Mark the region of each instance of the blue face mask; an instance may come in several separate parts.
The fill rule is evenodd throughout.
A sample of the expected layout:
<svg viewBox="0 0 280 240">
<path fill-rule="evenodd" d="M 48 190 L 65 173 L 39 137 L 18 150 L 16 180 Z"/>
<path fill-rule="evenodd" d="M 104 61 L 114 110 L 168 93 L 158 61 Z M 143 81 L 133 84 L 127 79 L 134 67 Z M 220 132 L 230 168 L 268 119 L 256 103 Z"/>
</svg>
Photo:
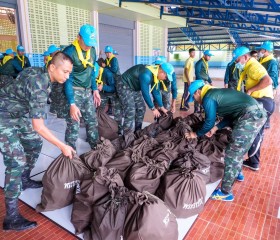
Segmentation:
<svg viewBox="0 0 280 240">
<path fill-rule="evenodd" d="M 245 64 L 246 63 L 242 64 L 239 62 L 237 63 L 236 63 L 235 67 L 240 70 L 243 70 L 245 66 Z"/>
</svg>

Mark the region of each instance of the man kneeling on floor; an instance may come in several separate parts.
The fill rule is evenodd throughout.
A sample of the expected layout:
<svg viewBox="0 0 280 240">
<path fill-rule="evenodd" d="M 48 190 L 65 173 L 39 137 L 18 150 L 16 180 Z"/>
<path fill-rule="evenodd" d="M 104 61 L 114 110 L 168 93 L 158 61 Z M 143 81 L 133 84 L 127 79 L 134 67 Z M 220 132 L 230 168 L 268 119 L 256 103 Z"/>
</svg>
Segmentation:
<svg viewBox="0 0 280 240">
<path fill-rule="evenodd" d="M 30 188 L 38 188 L 42 187 L 42 182 L 36 181 L 30 179 L 30 173 L 34 166 L 38 158 L 42 148 L 43 143 L 39 135 L 40 135 L 48 141 L 60 148 L 63 154 L 71 159 L 74 151 L 73 148 L 63 143 L 52 134 L 44 124 L 44 118 L 46 117 L 45 108 L 52 83 L 57 82 L 61 84 L 65 82 L 68 78 L 73 66 L 72 61 L 68 56 L 63 53 L 57 53 L 53 58 L 46 69 L 40 68 L 28 68 L 22 71 L 16 79 L 0 89 L 0 113 L 0 151 L 3 155 L 5 167 L 5 186 L 4 190 L 5 194 L 6 216 L 3 222 L 3 230 L 15 230 L 19 231 L 31 228 L 36 227 L 37 223 L 28 220 L 21 216 L 18 209 L 18 198 L 23 190 Z M 32 125 L 28 118 L 32 118 Z"/>
<path fill-rule="evenodd" d="M 232 193 L 232 187 L 235 180 L 243 181 L 244 177 L 241 170 L 242 169 L 243 157 L 248 151 L 257 134 L 265 123 L 267 115 L 262 105 L 259 104 L 255 99 L 244 93 L 229 89 L 219 89 L 205 84 L 203 80 L 197 80 L 190 84 L 188 102 L 193 102 L 194 100 L 203 105 L 205 112 L 205 121 L 201 129 L 196 132 L 185 133 L 185 138 L 196 138 L 205 135 L 210 137 L 219 129 L 229 126 L 232 128 L 232 142 L 227 146 L 224 159 L 225 163 L 224 175 L 222 181 L 221 188 L 216 189 L 210 197 L 215 200 L 229 201 L 233 201 L 234 197 Z M 224 119 L 215 126 L 216 115 Z"/>
</svg>

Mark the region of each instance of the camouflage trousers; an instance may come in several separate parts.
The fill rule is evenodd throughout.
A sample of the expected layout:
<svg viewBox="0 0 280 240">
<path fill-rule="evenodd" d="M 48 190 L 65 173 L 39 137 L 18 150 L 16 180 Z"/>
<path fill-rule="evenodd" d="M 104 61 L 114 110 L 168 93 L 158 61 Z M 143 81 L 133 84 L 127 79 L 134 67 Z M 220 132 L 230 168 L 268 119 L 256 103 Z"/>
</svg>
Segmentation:
<svg viewBox="0 0 280 240">
<path fill-rule="evenodd" d="M 142 95 L 141 91 L 135 91 L 133 90 L 121 80 L 117 82 L 117 90 L 120 101 L 122 106 L 123 112 L 124 121 L 123 126 L 123 131 L 125 132 L 131 130 L 133 130 L 133 124 L 135 124 L 135 128 L 136 130 L 141 129 L 146 109 L 146 106 L 144 101 Z"/>
<path fill-rule="evenodd" d="M 249 107 L 247 111 L 237 120 L 233 123 L 232 136 L 233 140 L 227 147 L 225 153 L 225 168 L 224 175 L 222 181 L 221 190 L 225 193 L 231 193 L 233 184 L 236 178 L 242 169 L 243 157 L 248 151 L 252 144 L 256 136 L 266 121 L 267 117 L 266 113 L 262 106 L 256 105 Z"/>
<path fill-rule="evenodd" d="M 91 89 L 74 89 L 74 98 L 76 106 L 79 108 L 86 127 L 87 140 L 89 143 L 92 149 L 97 146 L 96 145 L 99 137 L 97 127 L 98 123 L 97 122 L 95 107 L 93 101 L 93 97 Z M 80 123 L 72 119 L 70 115 L 70 111 L 69 109 L 66 118 L 66 123 L 67 125 L 65 135 L 65 142 L 76 150 L 76 142 L 79 135 Z"/>
<path fill-rule="evenodd" d="M 23 117 L 17 118 L 11 118 L 10 113 L 1 113 L 0 120 L 0 150 L 3 155 L 4 163 L 6 167 L 5 174 L 5 185 L 4 189 L 6 198 L 18 198 L 21 192 L 22 188 L 22 182 L 21 178 L 23 170 L 32 170 L 38 158 L 42 148 L 43 143 L 39 135 L 34 131 L 30 122 L 27 118 Z"/>
<path fill-rule="evenodd" d="M 10 82 L 11 82 L 15 79 L 11 76 L 5 75 L 0 75 L 0 88 L 4 88 L 3 87 Z"/>
<path fill-rule="evenodd" d="M 117 93 L 108 93 L 100 92 L 101 99 L 101 103 L 100 107 L 103 111 L 104 110 L 110 99 L 113 111 L 113 114 L 114 118 L 118 124 L 119 128 L 119 131 L 123 130 L 122 129 L 122 110 L 120 101 L 116 94 Z"/>
<path fill-rule="evenodd" d="M 67 116 L 68 112 L 69 105 L 67 103 L 66 98 L 64 92 L 64 88 L 63 84 L 56 83 L 52 83 L 51 91 L 50 96 L 51 101 L 50 108 L 49 112 L 56 114 L 58 118 L 64 118 Z"/>
</svg>

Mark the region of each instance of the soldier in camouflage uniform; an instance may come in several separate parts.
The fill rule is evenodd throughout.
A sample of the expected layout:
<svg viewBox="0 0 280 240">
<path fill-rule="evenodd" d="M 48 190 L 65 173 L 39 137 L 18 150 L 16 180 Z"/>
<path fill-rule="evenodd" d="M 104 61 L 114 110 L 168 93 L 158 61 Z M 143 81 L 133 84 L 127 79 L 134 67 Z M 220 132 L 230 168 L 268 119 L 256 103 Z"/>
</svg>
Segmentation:
<svg viewBox="0 0 280 240">
<path fill-rule="evenodd" d="M 95 63 L 95 67 L 96 77 L 97 75 L 96 81 L 98 85 L 98 89 L 100 92 L 101 99 L 101 103 L 100 107 L 103 111 L 108 104 L 109 98 L 111 103 L 113 112 L 114 119 L 117 121 L 119 129 L 119 133 L 121 133 L 122 127 L 122 114 L 120 101 L 116 93 L 116 86 L 114 76 L 111 71 L 106 68 L 104 68 L 100 67 L 102 59 L 98 59 L 99 64 Z"/>
<path fill-rule="evenodd" d="M 193 102 L 194 100 L 203 105 L 205 112 L 205 122 L 201 129 L 196 132 L 185 133 L 186 138 L 194 138 L 206 135 L 210 138 L 217 130 L 227 126 L 232 126 L 232 141 L 226 148 L 224 162 L 225 160 L 225 166 L 224 175 L 222 181 L 221 189 L 216 189 L 211 198 L 215 200 L 229 201 L 233 201 L 234 197 L 232 193 L 232 188 L 233 184 L 236 179 L 242 181 L 244 180 L 244 176 L 239 176 L 241 172 L 243 157 L 245 155 L 252 144 L 256 136 L 264 124 L 267 116 L 265 111 L 262 106 L 253 98 L 244 93 L 229 89 L 218 89 L 205 84 L 203 80 L 197 80 L 190 84 L 189 91 L 190 95 L 187 102 Z M 216 114 L 224 119 L 220 123 L 215 126 Z"/>
<path fill-rule="evenodd" d="M 46 116 L 45 109 L 50 86 L 52 82 L 57 82 L 61 83 L 65 82 L 72 70 L 72 62 L 70 58 L 64 54 L 60 53 L 54 57 L 53 62 L 49 65 L 47 69 L 37 68 L 28 68 L 22 71 L 16 79 L 8 84 L 0 90 L 0 150 L 3 155 L 5 167 L 5 187 L 4 189 L 5 195 L 6 215 L 3 224 L 3 230 L 15 230 L 19 231 L 37 226 L 36 222 L 29 221 L 20 215 L 18 209 L 18 198 L 22 190 L 29 188 L 38 188 L 42 187 L 42 182 L 34 181 L 30 179 L 30 173 L 34 166 L 39 156 L 43 144 L 39 134 L 51 143 L 59 147 L 64 155 L 72 158 L 73 148 L 66 145 L 55 137 L 44 125 L 44 119 Z M 32 118 L 32 125 L 31 123 L 28 118 Z"/>
<path fill-rule="evenodd" d="M 71 45 L 65 48 L 63 52 L 70 56 L 73 61 L 73 70 L 69 78 L 64 85 L 66 98 L 70 107 L 66 119 L 67 126 L 65 136 L 65 141 L 74 148 L 79 134 L 80 123 L 80 118 L 82 117 L 85 123 L 87 135 L 87 139 L 92 149 L 95 148 L 99 137 L 97 127 L 97 123 L 95 107 L 99 106 L 101 101 L 95 78 L 94 64 L 96 60 L 96 51 L 94 47 L 96 44 L 96 31 L 93 26 L 86 24 L 81 27 L 78 37 Z M 91 95 L 93 90 L 93 96 Z"/>
<path fill-rule="evenodd" d="M 171 64 L 167 63 L 163 63 L 158 66 L 146 66 L 142 64 L 136 65 L 129 69 L 124 73 L 122 75 L 122 79 L 119 81 L 117 81 L 117 90 L 122 106 L 124 117 L 124 121 L 123 128 L 124 132 L 126 132 L 133 129 L 133 123 L 135 123 L 135 131 L 141 129 L 144 117 L 146 107 L 143 98 L 150 109 L 152 110 L 154 117 L 159 117 L 160 115 L 159 111 L 155 107 L 152 100 L 151 101 L 150 92 L 151 92 L 156 102 L 161 110 L 165 113 L 168 111 L 163 107 L 159 84 L 164 84 L 165 79 L 172 79 L 171 76 L 174 71 L 174 69 Z"/>
</svg>

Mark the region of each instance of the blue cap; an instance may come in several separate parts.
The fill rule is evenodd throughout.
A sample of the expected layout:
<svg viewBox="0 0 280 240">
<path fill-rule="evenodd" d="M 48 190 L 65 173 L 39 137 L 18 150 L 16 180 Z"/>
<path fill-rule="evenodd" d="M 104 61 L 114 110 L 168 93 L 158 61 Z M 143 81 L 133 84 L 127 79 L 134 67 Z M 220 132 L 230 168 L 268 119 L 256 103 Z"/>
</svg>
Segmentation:
<svg viewBox="0 0 280 240">
<path fill-rule="evenodd" d="M 25 50 L 23 46 L 19 45 L 17 47 L 17 51 L 22 52 L 26 51 Z"/>
<path fill-rule="evenodd" d="M 112 46 L 106 46 L 104 50 L 105 53 L 113 53 L 113 50 Z"/>
<path fill-rule="evenodd" d="M 214 56 L 214 55 L 210 50 L 206 50 L 205 52 L 204 50 L 204 55 L 210 56 Z"/>
<path fill-rule="evenodd" d="M 95 46 L 97 45 L 96 36 L 96 30 L 93 26 L 89 24 L 84 24 L 86 25 L 81 26 L 80 31 L 79 33 L 83 40 L 86 46 L 91 47 Z"/>
<path fill-rule="evenodd" d="M 233 51 L 232 53 L 233 57 L 232 61 L 236 61 L 237 57 L 238 59 L 239 57 L 244 55 L 250 52 L 250 51 L 247 47 L 241 46 L 242 47 L 238 47 L 234 50 Z"/>
<path fill-rule="evenodd" d="M 4 56 L 1 52 L 0 55 L 0 59 L 4 58 Z"/>
<path fill-rule="evenodd" d="M 265 41 L 265 43 L 264 41 L 260 47 L 256 47 L 257 50 L 264 49 L 271 52 L 274 50 L 273 42 L 269 41 Z"/>
<path fill-rule="evenodd" d="M 45 56 L 49 56 L 50 55 L 48 51 L 46 51 L 41 55 Z"/>
<path fill-rule="evenodd" d="M 167 62 L 163 63 L 160 64 L 161 68 L 167 75 L 168 80 L 171 81 L 173 80 L 172 75 L 174 72 L 174 67 L 169 63 L 165 63 Z"/>
<path fill-rule="evenodd" d="M 14 54 L 14 53 L 13 49 L 10 48 L 5 51 L 5 52 L 8 56 L 10 54 Z"/>
<path fill-rule="evenodd" d="M 154 62 L 152 63 L 154 64 L 158 64 L 159 65 L 167 61 L 166 57 L 164 56 L 157 56 Z"/>
<path fill-rule="evenodd" d="M 188 89 L 189 93 L 189 98 L 188 96 L 187 102 L 193 102 L 194 100 L 193 94 L 194 96 L 194 94 L 197 90 L 205 85 L 204 80 L 197 80 L 193 81 L 190 85 Z"/>
<path fill-rule="evenodd" d="M 60 51 L 61 49 L 55 45 L 54 44 L 49 46 L 47 51 L 49 54 L 49 55 L 57 51 Z"/>
<path fill-rule="evenodd" d="M 95 78 L 97 78 L 99 74 L 100 67 L 96 61 L 94 65 L 95 74 Z"/>
<path fill-rule="evenodd" d="M 117 51 L 115 50 L 113 50 L 113 54 L 115 55 L 119 55 Z"/>
</svg>

